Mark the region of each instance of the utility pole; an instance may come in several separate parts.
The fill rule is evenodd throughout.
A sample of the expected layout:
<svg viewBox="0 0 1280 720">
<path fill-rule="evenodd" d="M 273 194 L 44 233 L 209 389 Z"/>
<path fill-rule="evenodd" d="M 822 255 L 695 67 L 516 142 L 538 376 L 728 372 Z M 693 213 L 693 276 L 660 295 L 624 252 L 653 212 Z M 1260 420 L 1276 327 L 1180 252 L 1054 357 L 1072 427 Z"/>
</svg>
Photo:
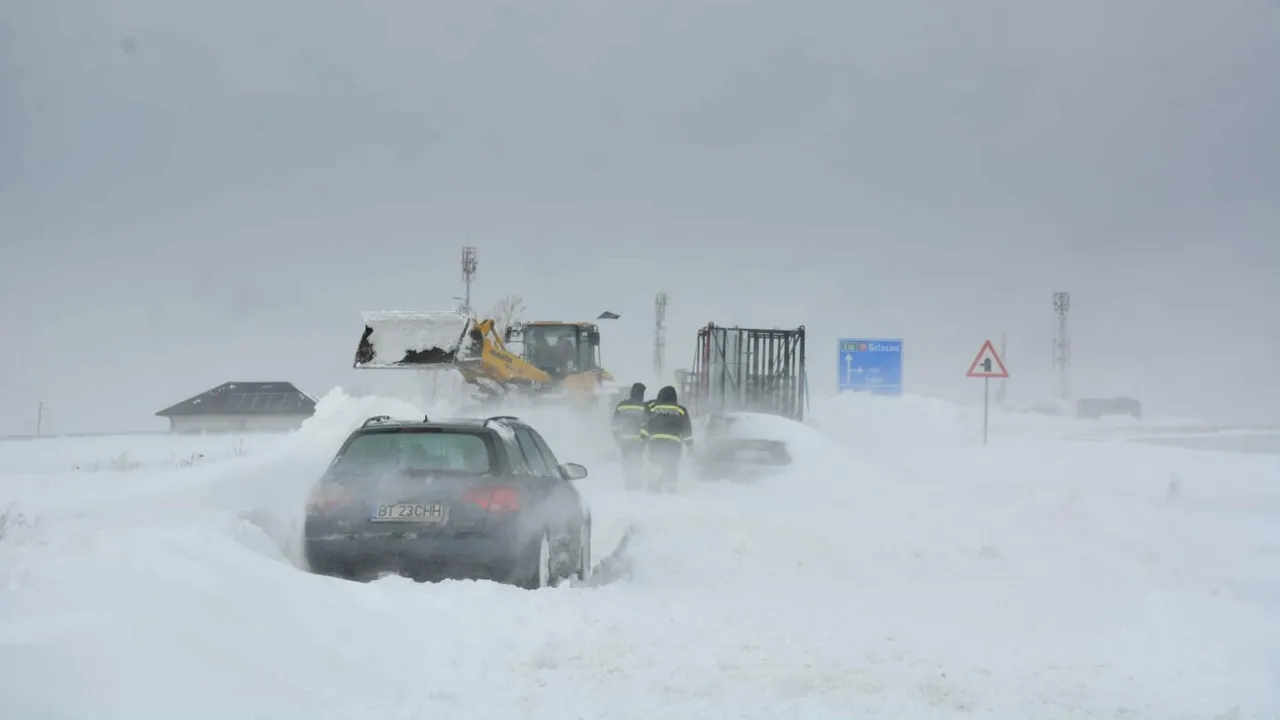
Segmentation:
<svg viewBox="0 0 1280 720">
<path fill-rule="evenodd" d="M 665 317 L 668 298 L 666 291 L 661 291 L 655 297 L 654 309 L 655 313 L 654 344 L 653 349 L 653 368 L 656 378 L 661 378 L 665 362 Z"/>
<path fill-rule="evenodd" d="M 42 429 L 44 410 L 44 404 L 42 400 L 38 405 L 36 427 L 36 436 L 39 437 L 42 433 Z"/>
<path fill-rule="evenodd" d="M 462 273 L 465 285 L 465 295 L 461 312 L 466 315 L 471 316 L 473 312 L 471 301 L 471 292 L 473 283 L 478 265 L 476 255 L 476 247 L 468 245 L 463 247 L 461 264 L 462 268 Z"/>
<path fill-rule="evenodd" d="M 1066 292 L 1054 292 L 1053 297 L 1053 304 L 1058 320 L 1058 327 L 1055 347 L 1054 362 L 1059 371 L 1060 393 L 1061 399 L 1066 400 L 1069 396 L 1068 368 L 1070 364 L 1071 352 L 1068 331 L 1067 319 L 1070 306 L 1070 295 Z"/>
</svg>

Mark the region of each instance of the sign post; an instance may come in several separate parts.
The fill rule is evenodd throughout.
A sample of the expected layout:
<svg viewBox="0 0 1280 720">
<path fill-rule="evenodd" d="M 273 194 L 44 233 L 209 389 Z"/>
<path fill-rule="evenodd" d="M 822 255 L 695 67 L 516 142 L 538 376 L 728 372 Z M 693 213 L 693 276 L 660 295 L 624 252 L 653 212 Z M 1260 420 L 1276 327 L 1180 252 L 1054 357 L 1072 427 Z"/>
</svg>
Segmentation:
<svg viewBox="0 0 1280 720">
<path fill-rule="evenodd" d="M 1009 378 L 1008 372 L 990 340 L 985 341 L 966 374 L 967 377 L 984 379 L 983 445 L 987 445 L 989 421 L 989 382 L 991 378 Z"/>
<path fill-rule="evenodd" d="M 839 392 L 852 391 L 865 391 L 876 395 L 897 396 L 902 395 L 903 365 L 903 339 L 873 339 L 843 338 L 838 340 L 838 388 Z"/>
</svg>

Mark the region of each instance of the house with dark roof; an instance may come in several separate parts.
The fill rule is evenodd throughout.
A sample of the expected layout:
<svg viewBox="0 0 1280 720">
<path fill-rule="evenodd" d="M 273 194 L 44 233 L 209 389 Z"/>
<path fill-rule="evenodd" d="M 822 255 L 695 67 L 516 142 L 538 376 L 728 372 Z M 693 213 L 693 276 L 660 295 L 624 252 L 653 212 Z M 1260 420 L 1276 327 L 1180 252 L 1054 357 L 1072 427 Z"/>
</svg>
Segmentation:
<svg viewBox="0 0 1280 720">
<path fill-rule="evenodd" d="M 155 413 L 170 420 L 170 432 L 231 432 L 286 431 L 298 428 L 304 420 L 314 414 L 317 401 L 288 382 L 228 382 Z"/>
</svg>

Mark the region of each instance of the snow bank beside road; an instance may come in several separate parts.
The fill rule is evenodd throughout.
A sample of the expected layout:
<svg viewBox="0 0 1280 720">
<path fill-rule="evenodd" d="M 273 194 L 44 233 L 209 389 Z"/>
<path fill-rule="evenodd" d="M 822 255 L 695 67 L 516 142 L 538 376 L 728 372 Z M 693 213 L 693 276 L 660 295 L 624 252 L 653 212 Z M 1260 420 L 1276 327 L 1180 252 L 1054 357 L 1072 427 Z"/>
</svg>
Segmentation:
<svg viewBox="0 0 1280 720">
<path fill-rule="evenodd" d="M 917 447 L 922 443 L 930 445 L 964 445 L 981 442 L 983 415 L 982 405 L 964 406 L 940 399 L 910 395 L 899 397 L 882 397 L 859 393 L 846 393 L 840 395 L 817 397 L 812 400 L 810 422 L 837 438 L 860 439 L 868 444 L 897 450 L 904 447 Z M 997 443 L 1027 437 L 1056 438 L 1089 436 L 1097 438 L 1110 437 L 1123 438 L 1143 432 L 1168 432 L 1201 424 L 1194 421 L 1175 418 L 1145 418 L 1111 417 L 1096 419 L 1051 416 L 1028 412 L 1003 410 L 992 406 L 989 412 L 990 442 Z"/>
</svg>

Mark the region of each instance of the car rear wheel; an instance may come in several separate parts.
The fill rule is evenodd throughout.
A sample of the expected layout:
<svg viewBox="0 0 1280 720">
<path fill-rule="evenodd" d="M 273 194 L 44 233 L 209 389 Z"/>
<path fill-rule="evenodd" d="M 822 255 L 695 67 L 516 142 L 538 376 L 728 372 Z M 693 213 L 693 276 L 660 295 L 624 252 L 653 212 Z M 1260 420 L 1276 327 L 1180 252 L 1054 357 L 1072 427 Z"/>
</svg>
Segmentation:
<svg viewBox="0 0 1280 720">
<path fill-rule="evenodd" d="M 552 562 L 553 558 L 549 536 L 544 530 L 540 535 L 537 543 L 529 547 L 524 573 L 524 580 L 518 584 L 526 589 L 537 589 L 551 586 L 554 580 Z"/>
</svg>

